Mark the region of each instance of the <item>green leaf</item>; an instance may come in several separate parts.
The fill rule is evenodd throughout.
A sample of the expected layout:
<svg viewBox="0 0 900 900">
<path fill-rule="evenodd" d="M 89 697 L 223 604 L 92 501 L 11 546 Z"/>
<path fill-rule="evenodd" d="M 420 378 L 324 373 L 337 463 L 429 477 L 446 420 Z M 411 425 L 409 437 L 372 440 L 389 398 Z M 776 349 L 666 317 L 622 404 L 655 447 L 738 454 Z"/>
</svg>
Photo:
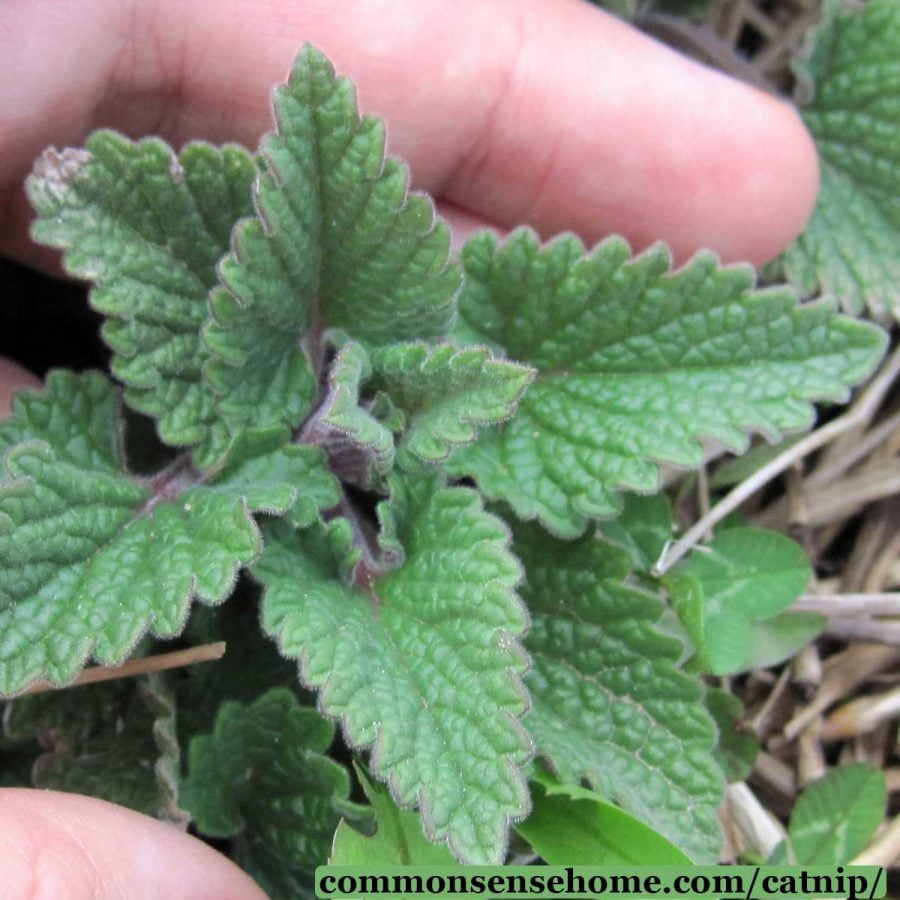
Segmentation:
<svg viewBox="0 0 900 900">
<path fill-rule="evenodd" d="M 24 392 L 17 398 L 12 419 L 0 426 L 4 441 L 20 441 L 6 455 L 6 480 L 0 482 L 0 694 L 15 694 L 41 676 L 61 685 L 74 677 L 90 655 L 105 665 L 119 664 L 147 629 L 159 636 L 176 635 L 183 627 L 191 598 L 211 605 L 222 601 L 231 591 L 239 567 L 255 560 L 262 546 L 251 510 L 285 513 L 304 488 L 293 479 L 308 479 L 314 487 L 304 503 L 335 502 L 322 485 L 330 479 L 319 449 L 289 446 L 275 451 L 262 444 L 269 457 L 252 457 L 243 441 L 236 448 L 246 456 L 228 461 L 217 477 L 199 476 L 183 457 L 157 476 L 139 480 L 127 474 L 119 447 L 115 389 L 101 376 L 53 373 L 44 392 Z M 301 518 L 311 519 L 301 504 Z"/>
<path fill-rule="evenodd" d="M 707 707 L 717 725 L 719 733 L 718 758 L 728 783 L 742 782 L 750 775 L 760 748 L 758 740 L 748 731 L 741 729 L 740 722 L 744 709 L 741 699 L 723 690 L 708 686 L 705 697 Z"/>
<path fill-rule="evenodd" d="M 816 210 L 802 235 L 780 260 L 785 276 L 807 296 L 822 291 L 837 298 L 845 309 L 855 314 L 865 310 L 878 319 L 900 318 L 900 93 L 900 7 L 895 0 L 872 0 L 854 12 L 844 11 L 838 2 L 825 3 L 825 21 L 813 35 L 808 54 L 796 64 L 802 116 L 814 138 L 820 156 L 821 186 Z"/>
<path fill-rule="evenodd" d="M 449 462 L 454 475 L 473 475 L 489 498 L 506 500 L 521 519 L 536 519 L 559 536 L 577 537 L 591 517 L 612 517 L 620 510 L 619 489 L 650 493 L 659 487 L 658 461 L 696 467 L 703 459 L 702 439 L 711 439 L 732 450 L 745 451 L 748 431 L 760 430 L 773 440 L 787 430 L 806 428 L 813 422 L 813 399 L 846 400 L 848 388 L 866 376 L 880 359 L 886 337 L 879 329 L 835 315 L 827 302 L 800 307 L 790 289 L 753 290 L 753 271 L 747 266 L 720 268 L 711 254 L 699 253 L 687 266 L 671 274 L 669 252 L 660 245 L 631 260 L 625 242 L 611 238 L 587 255 L 575 237 L 562 237 L 540 249 L 534 235 L 526 229 L 515 232 L 501 248 L 490 234 L 475 235 L 463 249 L 466 283 L 460 302 L 460 338 L 502 347 L 507 356 L 533 366 L 539 372 L 513 419 L 500 429 L 484 431 L 475 445 L 456 452 Z"/>
<path fill-rule="evenodd" d="M 789 833 L 798 865 L 840 865 L 848 863 L 867 846 L 884 817 L 887 798 L 887 791 L 883 772 L 868 765 L 858 763 L 830 770 L 825 776 L 807 787 L 798 800 L 791 815 Z"/>
<path fill-rule="evenodd" d="M 437 464 L 445 460 L 454 446 L 474 442 L 478 426 L 497 424 L 510 418 L 533 376 L 533 372 L 524 366 L 496 358 L 485 348 L 460 348 L 447 344 L 431 347 L 421 343 L 391 344 L 373 354 L 374 374 L 373 387 L 385 391 L 392 402 L 393 409 L 402 411 L 405 422 L 400 447 L 401 453 L 421 462 Z"/>
<path fill-rule="evenodd" d="M 533 811 L 527 819 L 515 827 L 548 865 L 580 865 L 613 866 L 654 865 L 691 866 L 691 859 L 655 830 L 596 793 L 574 785 L 558 785 L 548 778 L 541 778 L 533 789 Z"/>
<path fill-rule="evenodd" d="M 324 755 L 333 738 L 333 727 L 313 709 L 301 707 L 290 690 L 275 687 L 250 705 L 230 701 L 221 707 L 212 734 L 193 738 L 189 752 L 189 773 L 181 785 L 182 803 L 194 818 L 202 835 L 218 838 L 238 837 L 236 860 L 272 897 L 313 897 L 313 871 L 326 862 L 334 831 L 347 804 L 351 782 L 346 769 Z"/>
<path fill-rule="evenodd" d="M 389 572 L 374 564 L 369 551 L 353 550 L 350 523 L 341 519 L 297 533 L 278 525 L 267 531 L 267 549 L 252 571 L 265 584 L 262 623 L 285 655 L 298 659 L 304 684 L 321 689 L 320 706 L 327 715 L 341 719 L 346 738 L 353 747 L 372 747 L 372 774 L 390 784 L 392 795 L 402 807 L 419 806 L 427 836 L 436 842 L 447 841 L 457 857 L 467 862 L 500 863 L 510 820 L 528 812 L 527 787 L 519 768 L 528 758 L 531 747 L 518 719 L 527 703 L 520 679 L 526 660 L 517 640 L 526 628 L 526 613 L 513 590 L 520 577 L 520 567 L 508 549 L 508 531 L 501 521 L 483 510 L 477 494 L 468 488 L 444 488 L 435 480 L 394 481 L 392 499 L 379 510 L 388 536 L 401 543 L 406 561 Z"/>
<path fill-rule="evenodd" d="M 219 267 L 224 288 L 212 294 L 213 322 L 205 331 L 205 341 L 218 359 L 207 365 L 206 376 L 223 395 L 219 408 L 234 424 L 286 424 L 294 428 L 309 410 L 316 385 L 311 367 L 320 368 L 323 354 L 322 337 L 326 329 L 346 329 L 362 342 L 375 345 L 396 340 L 437 337 L 445 333 L 451 321 L 459 278 L 458 268 L 448 265 L 449 230 L 435 218 L 432 202 L 423 195 L 409 194 L 407 166 L 384 155 L 385 137 L 383 122 L 358 115 L 354 88 L 348 80 L 336 78 L 329 61 L 308 45 L 296 59 L 288 85 L 275 90 L 276 133 L 264 138 L 261 149 L 267 169 L 258 179 L 256 194 L 257 216 L 241 223 L 235 231 L 233 252 Z"/>
<path fill-rule="evenodd" d="M 697 862 L 715 862 L 722 839 L 715 811 L 723 795 L 723 780 L 714 758 L 715 727 L 704 705 L 702 684 L 675 668 L 681 645 L 654 628 L 663 606 L 655 596 L 623 583 L 631 566 L 626 553 L 589 535 L 568 544 L 553 539 L 534 526 L 523 526 L 517 529 L 514 549 L 526 563 L 526 583 L 522 593 L 532 615 L 532 627 L 525 643 L 534 661 L 526 681 L 534 701 L 526 723 L 541 755 L 564 783 L 577 784 L 585 780 L 613 802 L 651 826 Z"/>
<path fill-rule="evenodd" d="M 761 621 L 751 623 L 751 649 L 742 668 L 747 671 L 755 669 L 772 667 L 792 658 L 807 644 L 822 633 L 827 623 L 827 617 L 811 613 L 801 613 L 785 612 Z"/>
<path fill-rule="evenodd" d="M 433 844 L 424 835 L 419 818 L 415 813 L 397 807 L 384 787 L 373 782 L 357 767 L 356 771 L 375 817 L 376 831 L 369 837 L 355 830 L 345 821 L 340 822 L 335 833 L 329 864 L 374 867 L 392 865 L 424 866 L 429 865 L 456 865 L 456 860 L 446 847 Z"/>
<path fill-rule="evenodd" d="M 655 565 L 672 536 L 672 513 L 668 499 L 663 492 L 647 496 L 625 495 L 621 514 L 615 520 L 601 523 L 601 531 L 604 538 L 627 552 L 635 569 L 647 573 Z"/>
<path fill-rule="evenodd" d="M 174 710 L 171 695 L 157 675 L 142 679 L 85 686 L 67 691 L 51 692 L 20 698 L 9 703 L 4 715 L 4 730 L 7 737 L 20 741 L 37 738 L 43 751 L 35 760 L 32 769 L 32 786 L 93 796 L 186 826 L 187 820 L 177 801 L 177 786 L 173 778 L 179 766 L 179 747 L 173 738 Z"/>
<path fill-rule="evenodd" d="M 160 437 L 170 445 L 199 445 L 196 452 L 201 465 L 208 464 L 223 451 L 229 434 L 215 416 L 215 397 L 200 378 L 206 352 L 199 335 L 209 313 L 207 293 L 217 283 L 216 264 L 228 249 L 231 230 L 236 220 L 253 212 L 250 187 L 256 169 L 249 153 L 233 145 L 218 149 L 203 143 L 191 143 L 178 155 L 156 137 L 134 143 L 111 131 L 98 131 L 88 139 L 85 150 L 45 151 L 27 182 L 28 196 L 39 215 L 31 232 L 37 241 L 65 250 L 64 263 L 69 273 L 95 281 L 90 304 L 108 317 L 102 333 L 114 352 L 111 369 L 127 386 L 126 401 L 136 409 L 158 419 Z"/>
<path fill-rule="evenodd" d="M 730 674 L 747 668 L 753 644 L 753 623 L 767 619 L 783 611 L 793 603 L 807 585 L 812 575 L 810 563 L 801 547 L 780 533 L 763 529 L 743 527 L 726 530 L 715 537 L 709 545 L 699 548 L 687 559 L 672 569 L 663 580 L 669 590 L 672 604 L 686 630 L 703 665 L 716 675 Z"/>
</svg>

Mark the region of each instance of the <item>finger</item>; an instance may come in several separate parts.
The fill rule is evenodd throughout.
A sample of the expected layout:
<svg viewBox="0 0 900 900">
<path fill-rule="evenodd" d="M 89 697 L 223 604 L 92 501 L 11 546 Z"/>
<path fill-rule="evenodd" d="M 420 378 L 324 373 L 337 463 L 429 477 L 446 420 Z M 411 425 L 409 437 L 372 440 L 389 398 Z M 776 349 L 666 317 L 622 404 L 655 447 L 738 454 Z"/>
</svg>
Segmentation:
<svg viewBox="0 0 900 900">
<path fill-rule="evenodd" d="M 19 98 L 0 97 L 0 146 L 11 140 L 17 147 L 8 160 L 21 168 L 48 140 L 78 142 L 92 125 L 113 124 L 135 134 L 159 129 L 177 143 L 189 138 L 236 139 L 252 145 L 270 123 L 266 100 L 270 84 L 282 80 L 300 43 L 311 39 L 359 84 L 363 108 L 388 119 L 391 149 L 411 161 L 415 184 L 504 227 L 528 221 L 545 236 L 570 228 L 590 243 L 613 231 L 623 233 L 639 248 L 660 237 L 668 241 L 681 259 L 700 246 L 712 246 L 726 259 L 766 260 L 783 248 L 801 228 L 813 205 L 818 172 L 813 145 L 793 109 L 769 96 L 683 58 L 581 0 L 395 0 L 310 0 L 301 4 L 283 0 L 221 0 L 212 18 L 203 0 L 157 0 L 44 2 L 10 0 L 0 8 L 0 28 L 12 50 L 0 63 L 0 89 Z M 47 12 L 26 50 L 14 38 L 15 23 L 37 18 Z M 35 57 L 53 72 L 31 73 Z"/>
<path fill-rule="evenodd" d="M 33 375 L 18 365 L 0 356 L 0 419 L 5 418 L 10 412 L 12 399 L 15 393 L 23 387 L 36 387 L 40 385 L 40 381 Z"/>
<path fill-rule="evenodd" d="M 212 848 L 164 823 L 100 800 L 48 791 L 0 789 L 0 876 L 5 897 L 63 897 L 79 900 L 136 900 L 161 897 L 176 898 L 216 897 L 232 900 L 259 900 L 265 896 L 246 874 Z"/>
</svg>

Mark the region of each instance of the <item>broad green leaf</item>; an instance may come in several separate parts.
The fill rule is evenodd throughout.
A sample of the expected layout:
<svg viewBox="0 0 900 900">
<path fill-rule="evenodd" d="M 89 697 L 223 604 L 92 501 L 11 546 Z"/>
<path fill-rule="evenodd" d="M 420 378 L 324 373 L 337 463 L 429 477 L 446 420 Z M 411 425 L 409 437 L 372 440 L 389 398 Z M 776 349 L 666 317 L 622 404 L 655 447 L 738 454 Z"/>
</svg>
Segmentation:
<svg viewBox="0 0 900 900">
<path fill-rule="evenodd" d="M 174 780 L 179 764 L 179 747 L 173 736 L 174 708 L 170 694 L 158 676 L 95 685 L 19 698 L 8 703 L 3 720 L 5 736 L 20 741 L 36 738 L 43 750 L 32 766 L 31 779 L 34 787 L 59 790 L 93 796 L 186 826 L 187 820 L 177 801 L 177 785 Z"/>
<path fill-rule="evenodd" d="M 550 779 L 541 778 L 534 786 L 532 814 L 515 827 L 548 865 L 632 866 L 641 865 L 691 866 L 691 859 L 655 830 L 620 808 L 608 802 L 602 795 L 577 786 L 556 784 Z"/>
<path fill-rule="evenodd" d="M 111 131 L 98 131 L 89 138 L 84 150 L 46 151 L 27 183 L 28 195 L 39 216 L 31 230 L 35 240 L 65 250 L 64 265 L 71 274 L 95 281 L 90 304 L 108 317 L 103 334 L 113 351 L 112 370 L 128 387 L 124 398 L 136 409 L 158 419 L 160 437 L 170 445 L 199 445 L 195 453 L 203 466 L 212 462 L 223 450 L 229 435 L 216 416 L 214 397 L 200 377 L 206 354 L 199 335 L 209 313 L 207 295 L 217 282 L 216 265 L 229 248 L 231 229 L 238 219 L 253 212 L 250 187 L 256 170 L 251 156 L 239 147 L 216 148 L 204 143 L 189 144 L 177 157 L 166 143 L 154 137 L 135 143 Z"/>
<path fill-rule="evenodd" d="M 775 666 L 793 657 L 807 644 L 822 633 L 827 623 L 826 616 L 809 613 L 785 612 L 751 624 L 751 648 L 743 666 L 745 671 Z"/>
<path fill-rule="evenodd" d="M 309 410 L 316 383 L 312 370 L 321 368 L 324 329 L 345 329 L 362 342 L 375 345 L 397 340 L 438 337 L 446 332 L 452 317 L 460 272 L 448 263 L 449 233 L 426 196 L 408 193 L 409 170 L 395 159 L 385 159 L 384 123 L 358 114 L 354 88 L 348 80 L 336 78 L 329 61 L 308 45 L 296 59 L 288 84 L 275 92 L 276 133 L 264 138 L 261 148 L 266 167 L 256 187 L 257 217 L 243 221 L 234 232 L 234 252 L 219 266 L 223 288 L 212 294 L 213 322 L 205 331 L 205 341 L 217 358 L 206 367 L 207 377 L 223 395 L 219 406 L 230 422 L 260 425 L 284 423 L 294 428 Z"/>
<path fill-rule="evenodd" d="M 777 444 L 770 444 L 766 442 L 759 443 L 743 455 L 733 459 L 728 459 L 716 468 L 709 480 L 710 488 L 717 489 L 738 484 L 748 478 L 803 438 L 799 434 L 788 438 Z"/>
<path fill-rule="evenodd" d="M 763 529 L 745 527 L 726 530 L 715 537 L 710 544 L 699 548 L 687 559 L 672 569 L 663 580 L 669 591 L 673 607 L 678 614 L 704 667 L 719 675 L 733 673 L 747 668 L 754 642 L 754 624 L 782 612 L 796 600 L 811 578 L 811 566 L 802 548 L 793 541 L 780 533 Z"/>
<path fill-rule="evenodd" d="M 719 735 L 718 750 L 719 763 L 728 782 L 733 783 L 744 781 L 750 774 L 760 748 L 759 743 L 752 733 L 740 728 L 739 721 L 745 709 L 739 698 L 721 689 L 708 686 L 705 697 L 706 705 L 718 728 Z"/>
<path fill-rule="evenodd" d="M 462 861 L 498 864 L 503 856 L 509 821 L 528 812 L 528 790 L 519 768 L 529 757 L 530 745 L 519 720 L 527 703 L 520 677 L 527 663 L 517 640 L 526 628 L 526 613 L 514 591 L 520 577 L 520 566 L 508 549 L 508 531 L 501 521 L 483 510 L 477 494 L 469 488 L 442 488 L 437 480 L 394 481 L 392 500 L 380 509 L 388 540 L 401 543 L 406 560 L 389 572 L 373 562 L 371 551 L 348 553 L 353 541 L 348 521 L 341 519 L 297 533 L 279 524 L 267 531 L 267 548 L 253 571 L 266 587 L 262 614 L 263 628 L 277 640 L 282 653 L 299 661 L 302 682 L 321 691 L 320 708 L 329 716 L 341 719 L 346 738 L 353 747 L 372 747 L 372 774 L 387 782 L 400 806 L 418 806 L 427 835 L 437 843 L 446 841 Z"/>
<path fill-rule="evenodd" d="M 674 667 L 680 651 L 679 643 L 655 629 L 663 606 L 654 595 L 624 583 L 631 565 L 626 553 L 589 535 L 574 542 L 558 542 L 534 526 L 520 526 L 513 547 L 526 564 L 526 582 L 522 592 L 533 619 L 526 643 L 534 662 L 526 680 L 532 696 L 532 708 L 525 721 L 539 752 L 562 782 L 577 784 L 585 780 L 611 801 L 654 828 L 696 862 L 715 862 L 722 839 L 715 811 L 725 787 L 714 756 L 716 729 L 704 705 L 702 684 Z"/>
<path fill-rule="evenodd" d="M 658 461 L 693 467 L 702 463 L 704 438 L 736 451 L 746 450 L 749 431 L 761 431 L 774 440 L 787 430 L 807 428 L 814 419 L 813 400 L 845 400 L 850 386 L 865 377 L 880 359 L 886 336 L 874 327 L 835 315 L 827 302 L 798 307 L 794 293 L 787 288 L 753 291 L 753 271 L 747 266 L 720 268 L 712 254 L 702 253 L 673 274 L 667 249 L 659 245 L 631 260 L 626 243 L 611 238 L 587 255 L 575 237 L 562 237 L 541 248 L 530 230 L 515 231 L 502 247 L 491 234 L 476 235 L 463 249 L 466 283 L 460 302 L 459 340 L 484 342 L 503 348 L 507 356 L 534 367 L 538 373 L 512 420 L 501 428 L 483 431 L 475 445 L 458 450 L 449 462 L 454 475 L 473 475 L 489 498 L 506 500 L 522 519 L 536 519 L 560 536 L 573 537 L 583 532 L 590 517 L 614 517 L 620 509 L 620 489 L 649 494 L 659 487 Z"/>
<path fill-rule="evenodd" d="M 494 357 L 486 348 L 460 348 L 447 344 L 431 347 L 421 343 L 390 344 L 373 355 L 374 378 L 373 386 L 386 392 L 394 409 L 402 412 L 405 422 L 399 448 L 401 453 L 421 462 L 436 464 L 444 461 L 454 446 L 474 442 L 478 426 L 497 424 L 510 418 L 533 376 L 526 367 Z"/>
<path fill-rule="evenodd" d="M 157 476 L 137 480 L 126 472 L 118 444 L 115 390 L 102 376 L 55 373 L 45 392 L 26 392 L 18 396 L 12 419 L 0 426 L 0 441 L 19 440 L 6 455 L 4 480 L 0 481 L 0 694 L 16 694 L 40 676 L 60 684 L 72 679 L 90 655 L 103 664 L 119 664 L 147 629 L 159 636 L 176 635 L 183 627 L 191 598 L 211 605 L 222 601 L 231 591 L 239 567 L 255 560 L 262 546 L 251 510 L 285 513 L 301 494 L 305 503 L 336 502 L 336 492 L 329 496 L 321 451 L 310 447 L 258 448 L 267 450 L 268 458 L 250 455 L 242 441 L 237 447 L 246 457 L 228 461 L 217 477 L 199 477 L 183 457 Z M 311 484 L 311 499 L 303 494 L 306 481 Z M 308 510 L 301 505 L 301 519 L 309 520 Z"/>
<path fill-rule="evenodd" d="M 219 838 L 238 838 L 236 860 L 272 897 L 313 897 L 313 874 L 316 867 L 326 863 L 334 831 L 349 803 L 350 780 L 346 769 L 324 755 L 333 738 L 334 728 L 313 709 L 301 707 L 289 689 L 273 688 L 249 706 L 231 701 L 221 706 L 213 733 L 192 739 L 189 752 L 189 773 L 181 785 L 181 800 L 204 836 Z"/>
<path fill-rule="evenodd" d="M 625 495 L 621 514 L 614 520 L 601 523 L 601 532 L 605 539 L 619 546 L 627 552 L 635 568 L 642 572 L 649 572 L 658 560 L 667 544 L 672 538 L 672 514 L 669 502 L 664 492 L 648 496 Z"/>
<path fill-rule="evenodd" d="M 887 792 L 883 772 L 868 765 L 858 763 L 834 769 L 805 789 L 796 803 L 790 819 L 789 834 L 798 865 L 845 865 L 867 846 L 884 817 L 887 798 Z"/>
<path fill-rule="evenodd" d="M 419 817 L 413 812 L 398 808 L 384 787 L 369 780 L 357 766 L 357 774 L 374 813 L 376 828 L 374 835 L 367 836 L 354 829 L 345 821 L 340 822 L 334 836 L 331 854 L 328 861 L 330 865 L 356 865 L 370 868 L 391 865 L 423 866 L 428 865 L 456 865 L 456 860 L 446 847 L 433 844 L 425 837 Z"/>
<path fill-rule="evenodd" d="M 796 64 L 801 115 L 815 140 L 820 157 L 821 185 L 816 211 L 801 236 L 780 260 L 784 273 L 806 296 L 821 291 L 835 297 L 847 311 L 858 314 L 866 309 L 878 319 L 900 318 L 900 5 L 894 0 L 872 0 L 855 11 L 844 10 L 838 2 L 825 3 L 825 20 L 813 36 L 809 53 Z"/>
</svg>

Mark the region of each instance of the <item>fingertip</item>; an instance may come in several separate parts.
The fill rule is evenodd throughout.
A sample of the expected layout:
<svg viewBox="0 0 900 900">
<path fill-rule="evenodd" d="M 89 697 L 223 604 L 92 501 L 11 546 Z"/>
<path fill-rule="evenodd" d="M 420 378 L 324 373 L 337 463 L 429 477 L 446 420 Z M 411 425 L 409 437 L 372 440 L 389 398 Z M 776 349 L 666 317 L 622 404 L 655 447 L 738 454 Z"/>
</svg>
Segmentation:
<svg viewBox="0 0 900 900">
<path fill-rule="evenodd" d="M 0 356 L 0 419 L 4 418 L 9 415 L 13 397 L 19 389 L 27 387 L 36 387 L 40 385 L 40 380 L 22 367 Z"/>
</svg>

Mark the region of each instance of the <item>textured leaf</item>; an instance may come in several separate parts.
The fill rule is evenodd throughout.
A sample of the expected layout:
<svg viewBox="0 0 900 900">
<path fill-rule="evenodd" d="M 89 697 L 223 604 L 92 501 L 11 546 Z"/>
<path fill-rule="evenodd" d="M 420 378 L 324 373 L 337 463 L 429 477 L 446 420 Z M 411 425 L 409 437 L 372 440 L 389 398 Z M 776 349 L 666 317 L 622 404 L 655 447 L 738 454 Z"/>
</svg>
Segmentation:
<svg viewBox="0 0 900 900">
<path fill-rule="evenodd" d="M 516 828 L 548 865 L 579 865 L 612 866 L 653 865 L 690 866 L 691 860 L 668 840 L 650 827 L 596 793 L 574 785 L 559 785 L 547 778 L 541 778 L 533 792 L 534 809 L 529 817 Z"/>
<path fill-rule="evenodd" d="M 753 623 L 770 618 L 790 606 L 805 588 L 812 575 L 810 563 L 801 547 L 781 533 L 757 528 L 734 528 L 723 532 L 670 571 L 663 581 L 669 589 L 672 603 L 686 630 L 703 665 L 714 674 L 729 674 L 746 669 L 753 645 Z"/>
<path fill-rule="evenodd" d="M 228 434 L 215 417 L 214 396 L 200 379 L 205 352 L 199 333 L 208 316 L 207 292 L 217 283 L 216 264 L 228 250 L 231 230 L 237 219 L 252 213 L 250 185 L 256 169 L 248 152 L 232 145 L 219 149 L 200 143 L 189 144 L 177 157 L 163 141 L 153 138 L 134 143 L 111 131 L 101 131 L 90 136 L 84 150 L 46 151 L 27 183 L 29 197 L 39 215 L 32 232 L 36 240 L 65 250 L 64 263 L 69 273 L 95 281 L 90 303 L 108 317 L 103 335 L 114 351 L 112 370 L 128 387 L 125 398 L 134 408 L 158 419 L 160 436 L 170 445 L 199 445 L 198 458 L 208 463 L 222 451 Z"/>
<path fill-rule="evenodd" d="M 750 731 L 741 729 L 740 722 L 744 709 L 741 699 L 723 690 L 707 685 L 706 696 L 706 705 L 718 728 L 719 734 L 718 755 L 720 765 L 729 783 L 743 782 L 751 774 L 759 749 L 759 742 Z"/>
<path fill-rule="evenodd" d="M 277 484 L 275 478 L 311 477 L 314 498 L 327 495 L 321 452 L 314 448 L 292 446 L 270 452 L 269 461 L 249 456 L 228 463 L 218 477 L 203 485 L 183 459 L 158 476 L 140 481 L 126 473 L 118 446 L 115 392 L 103 376 L 54 373 L 45 392 L 27 392 L 18 396 L 12 420 L 0 426 L 0 434 L 20 441 L 6 455 L 6 480 L 0 483 L 0 694 L 16 693 L 41 676 L 62 684 L 75 676 L 89 655 L 106 665 L 120 663 L 147 629 L 160 636 L 177 634 L 183 626 L 191 597 L 213 605 L 229 594 L 239 567 L 255 559 L 261 549 L 259 533 L 250 511 L 285 512 L 303 488 L 295 483 Z M 262 468 L 274 481 L 258 485 Z M 247 488 L 248 469 L 253 469 L 255 488 Z"/>
<path fill-rule="evenodd" d="M 434 865 L 455 865 L 456 861 L 447 848 L 430 843 L 425 836 L 418 816 L 413 812 L 397 808 L 386 789 L 370 780 L 357 767 L 357 773 L 375 816 L 376 829 L 373 835 L 367 836 L 354 829 L 345 821 L 340 822 L 335 833 L 331 855 L 328 861 L 330 865 L 356 865 L 370 868 L 391 865 L 429 866 Z"/>
<path fill-rule="evenodd" d="M 579 784 L 583 778 L 606 797 L 651 826 L 697 862 L 715 862 L 721 841 L 715 810 L 722 797 L 723 780 L 714 757 L 715 727 L 705 708 L 701 684 L 674 668 L 679 654 L 679 644 L 654 629 L 663 607 L 655 596 L 622 583 L 630 568 L 626 554 L 589 535 L 569 544 L 552 539 L 533 525 L 518 528 L 514 548 L 526 564 L 526 583 L 522 592 L 533 618 L 526 645 L 534 660 L 526 681 L 534 702 L 525 722 L 541 754 L 564 783 Z"/>
<path fill-rule="evenodd" d="M 845 865 L 867 846 L 884 817 L 887 798 L 887 792 L 883 773 L 866 764 L 854 764 L 831 770 L 804 790 L 797 802 L 791 816 L 789 834 L 798 865 Z"/>
<path fill-rule="evenodd" d="M 807 296 L 822 291 L 837 298 L 844 308 L 856 314 L 866 309 L 878 319 L 900 318 L 900 5 L 894 0 L 871 0 L 855 12 L 844 11 L 836 1 L 827 3 L 824 23 L 814 35 L 808 54 L 797 65 L 802 116 L 817 144 L 821 168 L 821 188 L 816 210 L 802 235 L 780 260 L 787 278 Z"/>
<path fill-rule="evenodd" d="M 267 532 L 267 548 L 253 572 L 265 585 L 262 623 L 285 655 L 298 659 L 303 683 L 322 690 L 320 706 L 327 715 L 341 719 L 347 741 L 354 747 L 373 747 L 372 772 L 390 785 L 393 796 L 403 806 L 419 806 L 427 835 L 436 842 L 446 841 L 463 861 L 498 863 L 502 858 L 509 820 L 528 812 L 528 791 L 518 767 L 529 757 L 530 745 L 518 720 L 527 703 L 519 677 L 526 663 L 516 639 L 525 630 L 526 614 L 513 590 L 520 577 L 519 565 L 507 548 L 508 536 L 504 523 L 483 511 L 476 493 L 468 488 L 442 488 L 434 481 L 394 482 L 394 497 L 379 512 L 389 534 L 393 532 L 405 551 L 404 564 L 385 573 L 357 552 L 355 565 L 346 564 L 351 526 L 343 519 L 295 533 L 277 525 Z"/>
<path fill-rule="evenodd" d="M 421 343 L 387 345 L 372 357 L 375 371 L 374 385 L 387 393 L 394 408 L 403 412 L 404 432 L 400 445 L 400 451 L 426 463 L 439 463 L 445 460 L 453 446 L 474 442 L 478 426 L 495 424 L 509 419 L 534 374 L 526 367 L 493 357 L 485 347 L 460 349 L 447 343 L 431 348 Z"/>
<path fill-rule="evenodd" d="M 746 450 L 748 430 L 760 430 L 775 440 L 783 431 L 808 427 L 813 421 L 812 399 L 845 400 L 849 386 L 864 378 L 879 360 L 886 338 L 878 329 L 835 315 L 826 302 L 800 307 L 787 288 L 754 293 L 752 271 L 747 267 L 719 268 L 711 254 L 699 254 L 684 268 L 671 274 L 668 252 L 660 245 L 630 261 L 627 245 L 611 238 L 586 257 L 578 240 L 565 236 L 540 249 L 530 231 L 520 229 L 500 248 L 491 234 L 476 235 L 464 248 L 466 283 L 460 302 L 460 339 L 503 347 L 507 356 L 533 366 L 539 372 L 513 419 L 501 428 L 484 431 L 475 445 L 456 452 L 449 462 L 453 473 L 474 475 L 488 497 L 505 499 L 522 519 L 538 519 L 553 532 L 570 537 L 582 533 L 589 517 L 611 517 L 619 511 L 618 489 L 649 493 L 659 486 L 658 461 L 693 467 L 703 460 L 702 438 L 735 450 Z"/>
<path fill-rule="evenodd" d="M 207 366 L 207 376 L 223 394 L 221 408 L 230 420 L 240 423 L 297 425 L 309 409 L 315 385 L 307 352 L 319 368 L 322 331 L 328 328 L 346 328 L 356 339 L 373 344 L 416 337 L 442 336 L 450 324 L 460 272 L 448 264 L 449 234 L 445 224 L 436 221 L 432 204 L 425 196 L 408 193 L 408 171 L 402 163 L 384 157 L 384 125 L 378 120 L 359 117 L 352 83 L 335 77 L 332 67 L 319 52 L 307 46 L 297 58 L 288 84 L 274 94 L 278 132 L 265 138 L 261 148 L 267 169 L 256 185 L 258 217 L 244 221 L 236 228 L 233 254 L 224 260 L 219 271 L 225 288 L 212 296 L 214 322 L 205 331 L 205 340 L 219 360 Z"/>
<path fill-rule="evenodd" d="M 157 675 L 142 679 L 87 686 L 71 691 L 52 692 L 20 698 L 9 703 L 4 714 L 4 732 L 14 740 L 38 739 L 42 750 L 32 766 L 32 786 L 89 795 L 186 825 L 184 815 L 177 805 L 177 789 L 172 777 L 177 771 L 180 756 L 177 742 L 171 739 L 174 713 L 171 697 Z"/>
<path fill-rule="evenodd" d="M 236 860 L 272 897 L 313 897 L 313 874 L 316 867 L 326 862 L 334 831 L 348 803 L 350 780 L 346 769 L 324 755 L 333 737 L 334 728 L 313 709 L 301 707 L 289 689 L 273 688 L 249 706 L 231 701 L 222 706 L 212 734 L 192 739 L 189 754 L 189 773 L 181 785 L 182 803 L 194 818 L 202 835 L 219 838 L 238 837 Z"/>
</svg>

